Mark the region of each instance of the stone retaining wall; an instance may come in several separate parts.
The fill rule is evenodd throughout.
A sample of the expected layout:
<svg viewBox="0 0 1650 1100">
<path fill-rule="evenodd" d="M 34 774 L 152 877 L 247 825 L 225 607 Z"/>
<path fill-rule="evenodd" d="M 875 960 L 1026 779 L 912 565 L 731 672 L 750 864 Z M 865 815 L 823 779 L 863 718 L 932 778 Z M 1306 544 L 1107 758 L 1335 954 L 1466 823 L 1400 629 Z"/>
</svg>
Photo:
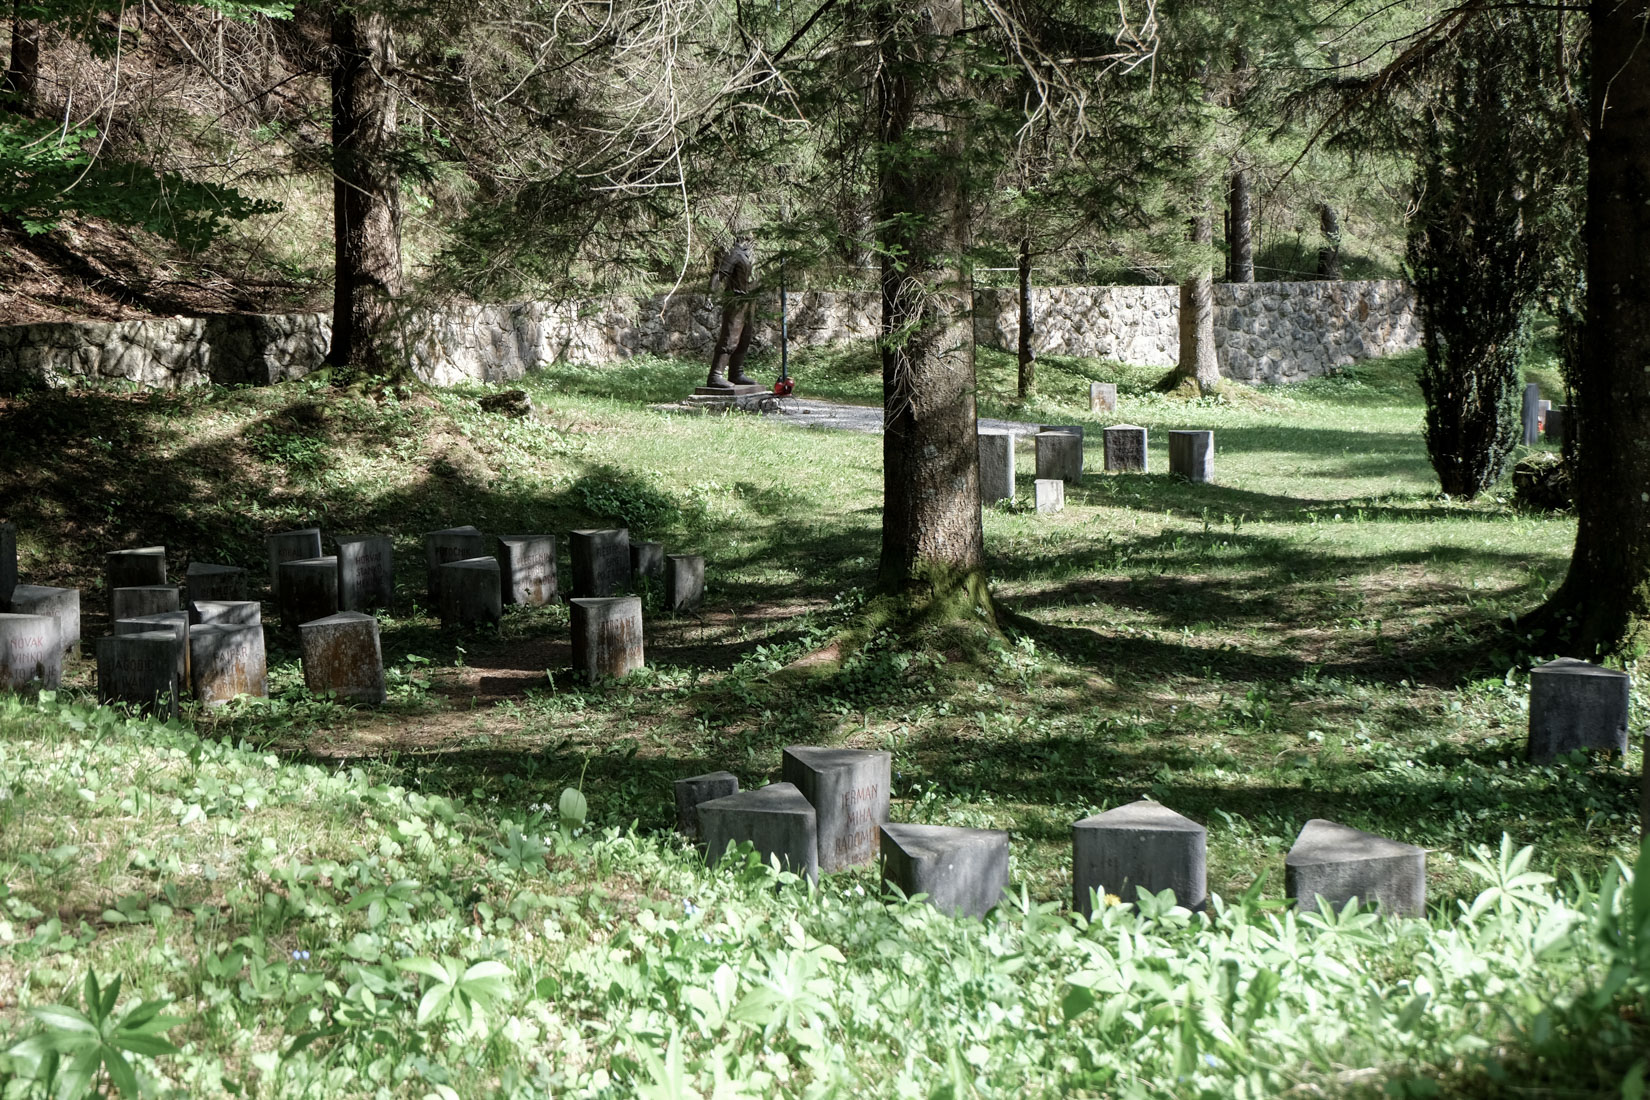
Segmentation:
<svg viewBox="0 0 1650 1100">
<path fill-rule="evenodd" d="M 268 384 L 303 376 L 321 365 L 331 336 L 327 314 L 227 315 L 104 323 L 69 322 L 0 327 L 0 390 L 124 381 L 156 389 L 207 384 Z M 539 364 L 556 361 L 601 364 L 644 353 L 708 356 L 719 320 L 717 304 L 708 294 L 406 310 L 396 328 L 417 376 L 433 384 L 513 380 Z M 1409 287 L 1399 282 L 1318 282 L 1216 285 L 1216 336 L 1225 375 L 1247 381 L 1289 383 L 1344 364 L 1415 347 L 1421 334 Z M 1177 287 L 1045 287 L 1033 290 L 1040 352 L 1095 356 L 1148 365 L 1172 366 L 1178 354 Z M 790 295 L 789 334 L 796 347 L 875 337 L 881 305 L 875 292 L 809 292 Z M 1012 350 L 1018 337 L 1014 290 L 981 288 L 975 292 L 975 342 Z M 762 297 L 753 345 L 775 347 L 779 337 L 777 296 Z"/>
</svg>

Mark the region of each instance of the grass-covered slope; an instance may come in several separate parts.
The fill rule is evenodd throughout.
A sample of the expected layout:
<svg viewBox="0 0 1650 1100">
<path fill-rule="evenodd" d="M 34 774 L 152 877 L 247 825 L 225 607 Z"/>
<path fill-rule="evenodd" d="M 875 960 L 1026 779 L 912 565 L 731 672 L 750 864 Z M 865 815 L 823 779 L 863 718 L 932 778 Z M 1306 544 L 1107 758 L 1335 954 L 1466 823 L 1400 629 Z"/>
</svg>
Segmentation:
<svg viewBox="0 0 1650 1100">
<path fill-rule="evenodd" d="M 1001 1096 L 1262 1097 L 1365 1093 L 1506 1095 L 1611 1095 L 1642 1049 L 1650 984 L 1650 889 L 1559 897 L 1508 848 L 1470 865 L 1478 900 L 1431 923 L 1281 912 L 1252 893 L 1215 901 L 1205 918 L 1155 902 L 1104 909 L 1092 924 L 1031 899 L 1004 905 L 988 923 L 943 918 L 921 904 L 881 898 L 853 875 L 814 889 L 753 862 L 707 872 L 695 851 L 670 838 L 578 823 L 579 809 L 506 808 L 482 787 L 473 798 L 444 798 L 394 784 L 383 766 L 319 768 L 79 704 L 0 702 L 0 1097 L 40 1096 L 78 1081 L 162 1097 Z M 615 816 L 601 793 L 590 791 L 599 818 Z M 86 1003 L 88 972 L 103 995 Z"/>
</svg>

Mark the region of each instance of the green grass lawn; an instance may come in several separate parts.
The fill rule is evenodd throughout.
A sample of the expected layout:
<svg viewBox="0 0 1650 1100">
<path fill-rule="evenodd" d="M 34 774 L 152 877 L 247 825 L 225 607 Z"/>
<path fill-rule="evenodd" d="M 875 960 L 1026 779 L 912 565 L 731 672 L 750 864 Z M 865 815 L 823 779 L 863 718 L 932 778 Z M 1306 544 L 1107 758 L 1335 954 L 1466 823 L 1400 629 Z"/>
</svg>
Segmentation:
<svg viewBox="0 0 1650 1100">
<path fill-rule="evenodd" d="M 604 846 L 550 860 L 559 885 L 517 884 L 583 921 L 559 932 L 582 946 L 608 942 L 593 930 L 722 886 L 671 854 L 672 778 L 726 767 L 750 787 L 776 776 L 781 747 L 796 742 L 887 748 L 895 757 L 894 819 L 1010 829 L 1016 882 L 1033 909 L 1069 898 L 1070 824 L 1095 811 L 1150 796 L 1208 825 L 1210 890 L 1226 899 L 1279 897 L 1283 856 L 1304 821 L 1322 816 L 1429 848 L 1430 897 L 1441 920 L 1484 886 L 1464 863 L 1474 845 L 1532 844 L 1536 870 L 1593 879 L 1636 852 L 1639 758 L 1531 767 L 1522 762 L 1528 668 L 1534 660 L 1516 623 L 1563 574 L 1574 529 L 1569 517 L 1515 511 L 1507 492 L 1468 503 L 1441 499 L 1425 455 L 1413 357 L 1375 362 L 1299 386 L 1192 400 L 1156 392 L 1160 372 L 1057 357 L 1041 363 L 1039 397 L 1014 400 L 1011 357 L 980 352 L 981 415 L 1088 426 L 1087 475 L 1055 517 L 1030 510 L 1031 448 L 1020 451 L 1020 497 L 985 510 L 986 543 L 1005 637 L 962 648 L 878 637 L 829 677 L 776 676 L 854 619 L 873 576 L 879 547 L 881 438 L 741 416 L 701 417 L 650 408 L 688 392 L 703 366 L 654 358 L 601 368 L 554 367 L 525 381 L 538 413 L 516 421 L 478 411 L 479 389 L 368 399 L 304 385 L 181 394 L 44 394 L 0 403 L 0 462 L 15 471 L 0 508 L 21 530 L 26 579 L 82 586 L 88 639 L 105 632 L 99 576 L 105 550 L 164 542 L 178 574 L 188 559 L 261 567 L 263 535 L 298 525 L 395 537 L 401 607 L 382 624 L 393 698 L 382 711 L 353 710 L 304 693 L 294 646 L 270 631 L 273 699 L 187 717 L 197 731 L 275 755 L 262 785 L 309 782 L 284 769 L 314 764 L 339 782 L 266 827 L 227 775 L 197 793 L 186 746 L 171 748 L 157 788 L 129 756 L 97 765 L 99 739 L 14 710 L 0 716 L 0 789 L 51 788 L 38 803 L 0 801 L 0 871 L 11 936 L 0 936 L 0 1033 L 25 1005 L 64 998 L 86 959 L 186 998 L 210 998 L 201 951 L 230 951 L 272 893 L 295 911 L 261 931 L 261 948 L 321 950 L 342 967 L 366 917 L 345 907 L 377 880 L 457 881 L 429 910 L 440 934 L 396 931 L 380 954 L 508 957 L 497 926 L 519 894 L 476 884 L 509 860 L 509 833 L 581 783 Z M 671 618 L 649 594 L 648 670 L 624 683 L 586 687 L 572 678 L 564 607 L 510 612 L 498 631 L 444 631 L 422 606 L 421 532 L 466 523 L 502 534 L 614 524 L 709 560 L 704 612 Z M 333 1026 L 350 984 L 329 970 L 337 991 L 281 1000 L 198 1042 L 233 1052 L 239 1027 L 251 1037 L 229 1080 L 301 1033 Z M 874 359 L 861 348 L 794 356 L 800 393 L 870 404 L 881 391 Z M 637 1055 L 592 1055 L 592 1036 L 619 1024 L 596 1007 L 556 1019 L 585 1089 L 597 1064 L 623 1096 L 625 1064 L 651 1082 Z M 394 798 L 359 819 L 386 784 L 452 803 L 467 823 L 447 836 L 400 830 Z M 1166 476 L 1168 428 L 1214 430 L 1216 485 L 1188 485 Z M 1098 429 L 1111 421 L 1149 428 L 1151 474 L 1102 475 Z M 106 917 L 132 910 L 195 908 L 190 931 Z M 331 1093 L 325 1060 L 303 1056 L 303 1075 L 276 1091 Z M 1086 411 L 1090 380 L 1119 382 L 1120 408 L 1102 420 Z M 221 855 L 198 856 L 182 822 L 199 803 Z M 819 1075 L 801 1037 L 778 1092 Z M 504 1055 L 462 1080 L 507 1094 Z M 877 892 L 869 870 L 833 879 L 831 897 Z M 742 888 L 738 907 L 783 922 L 760 887 Z M 951 1056 L 939 1038 L 919 1056 L 931 1087 Z M 402 1072 L 386 1094 L 424 1096 L 436 1079 Z M 1378 967 L 1404 972 L 1411 948 L 1383 939 Z M 572 946 L 530 958 L 534 976 L 564 967 Z M 640 863 L 608 863 L 634 823 Z M 658 974 L 616 978 L 629 1005 Z M 467 853 L 437 874 L 427 866 L 451 840 Z M 88 690 L 91 668 L 73 664 L 65 698 Z M 668 1070 L 669 1029 L 646 1032 Z M 476 927 L 492 953 L 454 946 Z M 975 951 L 947 932 L 936 952 Z M 125 809 L 126 785 L 157 801 Z M 373 1061 L 351 1045 L 355 1074 Z"/>
</svg>

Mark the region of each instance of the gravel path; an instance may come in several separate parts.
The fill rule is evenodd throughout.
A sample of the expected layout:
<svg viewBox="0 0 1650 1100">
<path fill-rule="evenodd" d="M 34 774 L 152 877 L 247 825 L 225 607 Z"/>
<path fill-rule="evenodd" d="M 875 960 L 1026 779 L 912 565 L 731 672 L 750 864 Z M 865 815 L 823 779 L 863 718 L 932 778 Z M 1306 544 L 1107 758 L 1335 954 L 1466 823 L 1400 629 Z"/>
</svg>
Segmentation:
<svg viewBox="0 0 1650 1100">
<path fill-rule="evenodd" d="M 881 433 L 883 429 L 883 411 L 881 407 L 851 405 L 804 398 L 784 398 L 774 402 L 763 414 L 781 421 L 803 427 Z M 982 418 L 977 421 L 980 429 L 1010 431 L 1017 435 L 1034 435 L 1040 430 L 1037 424 Z"/>
</svg>

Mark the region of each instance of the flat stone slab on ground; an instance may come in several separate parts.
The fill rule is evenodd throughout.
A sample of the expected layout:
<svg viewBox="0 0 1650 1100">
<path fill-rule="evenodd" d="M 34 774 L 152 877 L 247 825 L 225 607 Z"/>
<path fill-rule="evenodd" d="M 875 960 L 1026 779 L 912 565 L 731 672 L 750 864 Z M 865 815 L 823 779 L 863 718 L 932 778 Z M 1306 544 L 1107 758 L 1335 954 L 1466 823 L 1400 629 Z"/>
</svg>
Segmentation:
<svg viewBox="0 0 1650 1100">
<path fill-rule="evenodd" d="M 338 606 L 340 611 L 367 612 L 380 608 L 389 609 L 394 606 L 394 575 L 393 542 L 388 535 L 347 535 L 334 538 L 338 566 Z"/>
<path fill-rule="evenodd" d="M 1158 803 L 1141 800 L 1081 820 L 1073 826 L 1073 908 L 1087 916 L 1093 916 L 1093 895 L 1113 895 L 1123 902 L 1136 904 L 1141 888 L 1154 894 L 1172 889 L 1178 905 L 1196 911 L 1206 902 L 1206 828 Z"/>
<path fill-rule="evenodd" d="M 377 618 L 369 614 L 345 611 L 331 616 L 303 623 L 300 627 L 301 657 L 306 687 L 313 693 L 332 693 L 344 700 L 379 705 L 386 700 L 386 686 Z"/>
<path fill-rule="evenodd" d="M 179 688 L 183 689 L 191 683 L 190 648 L 189 638 L 190 618 L 188 613 L 182 610 L 115 620 L 112 625 L 112 634 L 119 636 L 136 633 L 160 632 L 169 634 L 174 640 L 174 656 Z"/>
<path fill-rule="evenodd" d="M 731 843 L 750 842 L 765 862 L 777 857 L 781 866 L 816 882 L 819 872 L 816 811 L 795 786 L 786 781 L 700 803 L 698 809 L 700 828 L 707 847 L 707 861 L 714 865 L 722 859 Z"/>
<path fill-rule="evenodd" d="M 980 430 L 977 435 L 978 443 L 978 464 L 981 502 L 987 504 L 1002 499 L 1012 499 L 1015 494 L 1015 435 L 1008 431 Z"/>
<path fill-rule="evenodd" d="M 1388 915 L 1423 916 L 1426 896 L 1425 850 L 1321 818 L 1307 821 L 1286 858 L 1286 894 L 1303 906 L 1312 906 L 1318 896 L 1338 910 L 1355 897 L 1364 905 L 1376 904 Z"/>
<path fill-rule="evenodd" d="M 96 655 L 98 670 L 98 698 L 100 703 L 118 702 L 138 705 L 163 716 L 171 716 L 177 713 L 178 696 L 177 639 L 171 630 L 157 630 L 107 636 L 96 640 Z"/>
<path fill-rule="evenodd" d="M 263 629 L 262 625 L 239 625 L 214 623 L 196 625 L 189 628 L 191 682 L 194 696 L 206 706 L 219 706 L 241 695 L 267 697 L 267 669 Z"/>
<path fill-rule="evenodd" d="M 613 596 L 627 586 L 631 569 L 629 532 L 627 528 L 573 530 L 570 536 L 570 559 L 573 597 L 602 598 Z"/>
<path fill-rule="evenodd" d="M 1213 479 L 1214 432 L 1206 430 L 1171 430 L 1169 434 L 1170 474 L 1194 483 L 1210 483 Z"/>
<path fill-rule="evenodd" d="M 249 600 L 221 601 L 205 600 L 194 603 L 194 621 L 201 623 L 222 623 L 242 625 L 261 624 L 262 605 L 257 601 Z"/>
<path fill-rule="evenodd" d="M 694 611 L 702 604 L 704 592 L 705 560 L 702 555 L 667 555 L 665 573 L 665 608 L 671 612 Z"/>
<path fill-rule="evenodd" d="M 982 917 L 999 902 L 1009 882 L 1009 834 L 1005 831 L 912 824 L 883 823 L 880 827 L 880 845 L 883 881 L 898 887 L 907 897 L 926 893 L 928 904 L 951 916 Z"/>
<path fill-rule="evenodd" d="M 1081 481 L 1083 470 L 1083 441 L 1081 435 L 1065 431 L 1049 432 L 1038 432 L 1035 438 L 1036 458 L 1036 476 L 1038 480 L 1058 479 L 1068 483 L 1077 483 Z"/>
<path fill-rule="evenodd" d="M 1063 511 L 1065 503 L 1065 482 L 1058 479 L 1039 479 L 1034 480 L 1035 505 L 1037 512 L 1051 514 Z"/>
<path fill-rule="evenodd" d="M 641 600 L 637 597 L 607 597 L 603 598 L 576 598 L 570 601 L 571 637 L 574 669 L 590 680 L 622 677 L 644 665 L 644 632 Z"/>
<path fill-rule="evenodd" d="M 891 753 L 882 751 L 792 745 L 783 749 L 781 779 L 796 786 L 817 810 L 818 858 L 821 870 L 830 872 L 871 862 L 877 854 L 879 826 L 887 820 L 891 785 Z"/>
<path fill-rule="evenodd" d="M 56 621 L 60 640 L 65 651 L 76 652 L 82 639 L 81 630 L 80 595 L 79 589 L 22 584 L 13 587 L 9 609 L 12 613 L 49 615 Z"/>
<path fill-rule="evenodd" d="M 59 641 L 55 619 L 48 615 L 0 613 L 0 690 L 21 690 L 34 686 L 45 689 L 57 689 L 61 684 L 63 648 Z"/>
<path fill-rule="evenodd" d="M 249 593 L 247 572 L 246 568 L 191 561 L 186 570 L 185 584 L 188 600 L 192 603 L 205 600 L 245 601 Z"/>
<path fill-rule="evenodd" d="M 152 546 L 111 552 L 105 555 L 105 593 L 111 593 L 117 588 L 167 584 L 166 552 L 164 546 Z"/>
<path fill-rule="evenodd" d="M 674 788 L 678 831 L 689 837 L 698 837 L 700 833 L 698 817 L 698 806 L 705 802 L 730 796 L 739 792 L 740 786 L 737 776 L 727 770 L 674 780 Z"/>
<path fill-rule="evenodd" d="M 440 607 L 442 573 L 441 566 L 449 562 L 479 558 L 488 554 L 488 539 L 474 526 L 466 525 L 427 533 L 424 537 L 427 579 L 427 593 L 434 609 Z"/>
<path fill-rule="evenodd" d="M 509 535 L 497 537 L 496 556 L 500 566 L 502 599 L 504 603 L 522 606 L 543 606 L 554 602 L 558 595 L 556 541 L 554 535 Z"/>
<path fill-rule="evenodd" d="M 1626 673 L 1570 658 L 1560 658 L 1532 669 L 1530 679 L 1527 755 L 1532 762 L 1545 763 L 1574 750 L 1604 750 L 1626 756 L 1631 679 Z"/>
<path fill-rule="evenodd" d="M 279 565 L 280 586 L 279 607 L 281 628 L 289 635 L 295 634 L 302 623 L 334 614 L 338 611 L 338 560 L 336 556 L 322 556 L 313 558 L 288 560 Z"/>
<path fill-rule="evenodd" d="M 266 537 L 266 548 L 271 598 L 280 607 L 280 566 L 287 561 L 316 559 L 323 556 L 321 531 L 317 526 L 276 533 Z"/>
<path fill-rule="evenodd" d="M 112 620 L 176 611 L 181 608 L 179 589 L 175 586 L 167 584 L 121 587 L 113 589 L 110 594 L 109 615 Z"/>
<path fill-rule="evenodd" d="M 441 567 L 439 607 L 443 626 L 469 626 L 499 623 L 502 618 L 502 582 L 499 562 L 496 558 L 483 556 L 446 562 Z"/>
<path fill-rule="evenodd" d="M 1147 428 L 1133 425 L 1114 425 L 1104 429 L 1104 467 L 1107 472 L 1148 472 Z"/>
</svg>

